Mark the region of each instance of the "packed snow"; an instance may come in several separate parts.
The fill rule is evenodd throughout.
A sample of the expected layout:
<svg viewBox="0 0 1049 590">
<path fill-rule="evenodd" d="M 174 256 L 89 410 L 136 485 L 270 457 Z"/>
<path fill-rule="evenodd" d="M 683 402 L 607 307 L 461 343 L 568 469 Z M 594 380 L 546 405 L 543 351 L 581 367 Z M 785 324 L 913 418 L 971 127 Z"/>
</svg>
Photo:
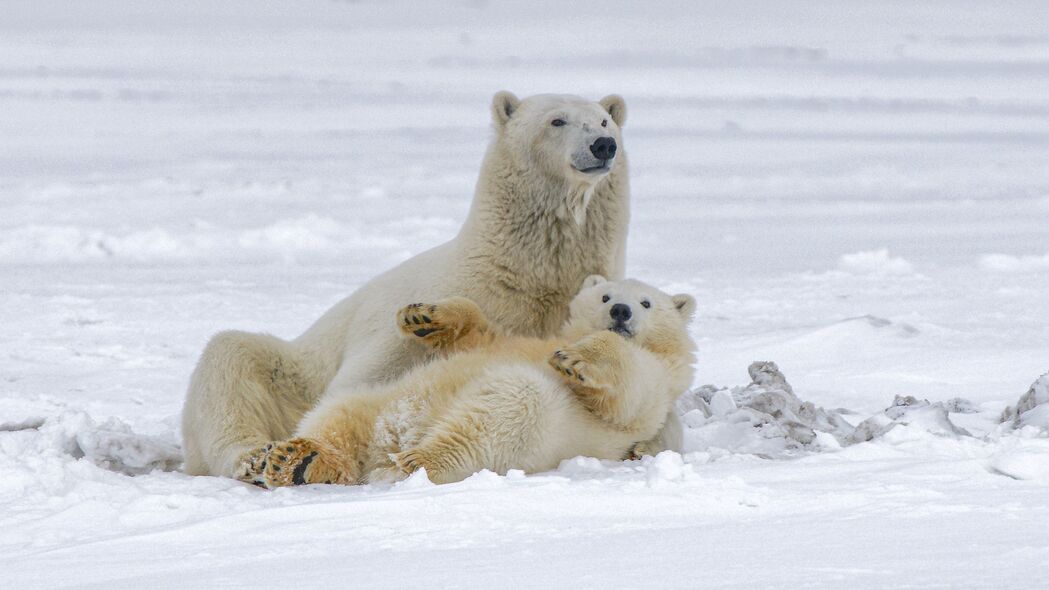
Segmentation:
<svg viewBox="0 0 1049 590">
<path fill-rule="evenodd" d="M 569 6 L 552 0 L 521 2 L 178 2 L 8 0 L 0 20 L 0 543 L 0 588 L 496 587 L 889 587 L 1042 588 L 1049 576 L 1049 38 L 1042 2 L 700 3 L 682 1 Z M 488 133 L 488 100 L 504 87 L 522 95 L 549 91 L 626 97 L 633 202 L 627 274 L 697 298 L 698 378 L 678 404 L 683 449 L 621 463 L 574 457 L 549 474 L 479 473 L 458 484 L 435 486 L 421 473 L 394 485 L 304 487 L 267 491 L 226 479 L 180 474 L 179 414 L 190 372 L 209 335 L 228 327 L 294 337 L 335 302 L 380 271 L 454 235 L 466 213 Z"/>
</svg>

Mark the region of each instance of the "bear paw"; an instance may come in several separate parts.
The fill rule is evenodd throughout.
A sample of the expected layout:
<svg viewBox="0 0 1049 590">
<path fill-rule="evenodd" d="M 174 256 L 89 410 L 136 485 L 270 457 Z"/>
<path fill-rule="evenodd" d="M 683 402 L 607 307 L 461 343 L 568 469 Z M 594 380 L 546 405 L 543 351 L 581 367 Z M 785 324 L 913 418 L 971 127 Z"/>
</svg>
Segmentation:
<svg viewBox="0 0 1049 590">
<path fill-rule="evenodd" d="M 432 344 L 444 340 L 449 330 L 452 326 L 441 307 L 435 304 L 414 303 L 403 308 L 398 312 L 398 324 L 402 332 L 406 336 L 419 339 Z"/>
<path fill-rule="evenodd" d="M 549 360 L 549 364 L 560 373 L 562 377 L 573 383 L 584 387 L 597 389 L 607 387 L 608 380 L 599 366 L 589 361 L 581 351 L 572 347 L 568 347 L 554 352 Z"/>
<path fill-rule="evenodd" d="M 266 466 L 266 457 L 269 449 L 272 445 L 266 445 L 247 454 L 242 458 L 235 476 L 236 479 L 262 487 L 266 487 L 262 474 Z"/>
<path fill-rule="evenodd" d="M 627 460 L 639 460 L 645 456 L 655 456 L 660 451 L 651 442 L 645 441 L 636 443 L 627 454 Z"/>
<path fill-rule="evenodd" d="M 425 455 L 418 449 L 412 449 L 398 453 L 390 453 L 389 458 L 403 474 L 409 475 L 422 468 L 428 467 Z"/>
<path fill-rule="evenodd" d="M 278 487 L 319 483 L 351 483 L 351 479 L 345 472 L 341 463 L 330 448 L 317 441 L 302 438 L 270 443 L 248 454 L 242 463 L 238 479 L 271 489 Z"/>
</svg>

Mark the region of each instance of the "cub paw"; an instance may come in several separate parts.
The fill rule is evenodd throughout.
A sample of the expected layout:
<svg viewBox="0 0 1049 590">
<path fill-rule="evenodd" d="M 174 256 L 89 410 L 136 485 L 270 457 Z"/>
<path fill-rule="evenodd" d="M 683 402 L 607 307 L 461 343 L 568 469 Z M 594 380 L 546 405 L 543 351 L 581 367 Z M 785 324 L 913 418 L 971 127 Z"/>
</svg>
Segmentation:
<svg viewBox="0 0 1049 590">
<path fill-rule="evenodd" d="M 266 487 L 264 479 L 262 475 L 266 465 L 266 456 L 272 445 L 269 445 L 259 448 L 247 454 L 242 458 L 235 475 L 236 479 L 262 487 Z"/>
<path fill-rule="evenodd" d="M 422 468 L 426 468 L 426 460 L 424 455 L 419 449 L 411 449 L 398 453 L 391 453 L 389 457 L 396 467 L 404 474 L 409 475 Z"/>
<path fill-rule="evenodd" d="M 585 357 L 580 351 L 571 347 L 554 351 L 548 363 L 567 380 L 588 388 L 600 388 L 605 387 L 608 381 L 600 367 L 589 361 Z"/>
<path fill-rule="evenodd" d="M 292 440 L 274 442 L 266 445 L 249 454 L 242 463 L 238 479 L 271 489 L 278 487 L 319 483 L 352 483 L 341 463 L 329 447 L 312 439 L 297 438 Z"/>
<path fill-rule="evenodd" d="M 645 456 L 655 456 L 659 451 L 653 444 L 647 441 L 637 443 L 628 451 L 626 459 L 629 460 L 638 460 Z"/>
</svg>

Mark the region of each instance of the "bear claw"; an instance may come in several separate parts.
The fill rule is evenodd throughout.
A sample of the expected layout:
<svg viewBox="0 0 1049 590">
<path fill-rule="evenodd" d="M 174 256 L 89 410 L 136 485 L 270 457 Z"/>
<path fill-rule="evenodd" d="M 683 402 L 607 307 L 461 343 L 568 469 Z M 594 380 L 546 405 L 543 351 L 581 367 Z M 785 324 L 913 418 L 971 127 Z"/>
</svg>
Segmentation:
<svg viewBox="0 0 1049 590">
<path fill-rule="evenodd" d="M 426 338 L 436 344 L 437 333 L 445 331 L 447 327 L 441 317 L 438 305 L 417 303 L 405 307 L 399 313 L 399 323 L 403 332 L 418 338 Z"/>
<path fill-rule="evenodd" d="M 250 454 L 243 462 L 243 468 L 237 479 L 271 489 L 283 486 L 338 482 L 352 482 L 355 478 L 346 473 L 344 465 L 340 458 L 325 446 L 323 442 L 311 439 L 299 438 L 277 444 L 271 443 Z"/>
<path fill-rule="evenodd" d="M 318 454 L 315 450 L 312 453 L 304 458 L 301 463 L 295 467 L 292 477 L 292 483 L 295 485 L 302 485 L 307 483 L 305 477 L 304 477 L 306 470 Z"/>
</svg>

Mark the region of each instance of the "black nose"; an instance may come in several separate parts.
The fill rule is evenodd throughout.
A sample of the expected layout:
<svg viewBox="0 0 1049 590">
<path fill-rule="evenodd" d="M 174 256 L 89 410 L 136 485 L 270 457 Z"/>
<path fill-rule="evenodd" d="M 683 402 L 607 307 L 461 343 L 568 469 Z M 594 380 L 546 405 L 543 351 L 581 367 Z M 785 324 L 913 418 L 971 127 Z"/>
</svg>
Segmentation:
<svg viewBox="0 0 1049 590">
<path fill-rule="evenodd" d="M 591 152 L 597 159 L 606 160 L 612 159 L 615 155 L 617 150 L 617 145 L 615 139 L 610 137 L 600 137 L 590 147 Z"/>
<path fill-rule="evenodd" d="M 629 320 L 632 315 L 631 309 L 627 304 L 617 303 L 612 306 L 610 310 L 610 314 L 613 319 L 617 321 L 622 322 Z"/>
</svg>

